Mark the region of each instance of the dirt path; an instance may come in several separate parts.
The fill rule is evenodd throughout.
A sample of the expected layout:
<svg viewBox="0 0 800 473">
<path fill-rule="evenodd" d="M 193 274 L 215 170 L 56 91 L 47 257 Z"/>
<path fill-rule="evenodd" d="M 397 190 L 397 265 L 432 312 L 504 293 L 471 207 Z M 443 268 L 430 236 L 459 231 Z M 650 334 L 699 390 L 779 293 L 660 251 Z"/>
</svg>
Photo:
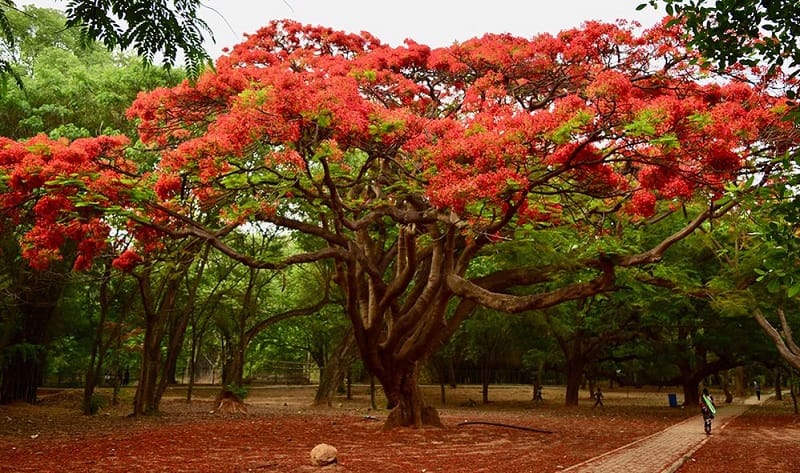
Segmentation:
<svg viewBox="0 0 800 473">
<path fill-rule="evenodd" d="M 701 414 L 684 420 L 663 430 L 601 455 L 563 470 L 578 473 L 637 473 L 674 472 L 688 460 L 695 451 L 701 448 L 710 437 L 702 430 L 703 420 Z M 756 402 L 748 400 L 719 407 L 714 423 L 717 431 L 721 430 L 731 421 L 743 413 Z"/>
</svg>

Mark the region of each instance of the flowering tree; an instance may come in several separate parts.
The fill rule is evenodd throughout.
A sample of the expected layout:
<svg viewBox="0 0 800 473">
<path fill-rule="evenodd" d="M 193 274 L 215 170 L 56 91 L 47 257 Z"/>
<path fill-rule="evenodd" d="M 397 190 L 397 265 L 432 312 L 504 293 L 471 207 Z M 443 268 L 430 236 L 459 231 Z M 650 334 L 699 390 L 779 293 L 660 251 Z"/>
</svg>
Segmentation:
<svg viewBox="0 0 800 473">
<path fill-rule="evenodd" d="M 364 364 L 380 382 L 393 408 L 385 427 L 440 424 L 435 410 L 425 405 L 417 385 L 421 364 L 446 341 L 478 304 L 509 312 L 532 310 L 613 290 L 619 268 L 643 267 L 658 261 L 666 250 L 721 210 L 713 205 L 688 219 L 686 227 L 651 248 L 627 248 L 614 243 L 615 235 L 628 224 L 643 225 L 660 210 L 671 211 L 695 196 L 710 203 L 735 179 L 748 158 L 770 147 L 782 135 L 782 102 L 766 94 L 757 71 L 747 71 L 755 87 L 737 79 L 706 81 L 681 43 L 679 31 L 661 26 L 637 35 L 625 25 L 587 23 L 581 28 L 528 39 L 493 34 L 437 50 L 410 41 L 403 47 L 389 48 L 367 33 L 356 35 L 289 22 L 274 22 L 238 45 L 195 83 L 141 94 L 128 113 L 139 122 L 140 137 L 161 155 L 152 179 L 155 199 L 142 201 L 144 210 L 131 218 L 142 248 L 153 248 L 164 235 L 200 237 L 231 258 L 255 268 L 281 269 L 291 265 L 331 259 Z M 534 244 L 540 231 L 562 226 L 580 230 L 587 238 L 561 250 L 565 258 L 551 262 L 521 261 L 491 270 L 481 260 L 506 242 Z M 228 244 L 227 235 L 265 225 L 278 227 L 303 239 L 295 252 L 284 258 L 259 259 Z M 127 269 L 140 260 L 128 252 L 116 264 Z"/>
<path fill-rule="evenodd" d="M 119 195 L 119 171 L 131 168 L 123 163 L 122 148 L 128 140 L 122 137 L 104 137 L 72 141 L 52 140 L 42 135 L 22 142 L 0 137 L 0 254 L 5 274 L 3 288 L 5 293 L 0 330 L 2 337 L 0 403 L 22 400 L 35 403 L 37 386 L 42 372 L 50 322 L 55 315 L 69 271 L 87 269 L 94 259 L 103 254 L 108 244 L 109 228 L 102 218 L 110 203 L 109 196 Z M 20 256 L 24 257 L 28 264 L 21 264 Z"/>
<path fill-rule="evenodd" d="M 173 236 L 200 235 L 222 252 L 251 267 L 278 268 L 332 258 L 363 362 L 381 383 L 393 409 L 386 427 L 439 424 L 437 413 L 425 405 L 418 388 L 419 367 L 479 304 L 509 312 L 536 309 L 614 289 L 617 269 L 655 264 L 668 247 L 690 234 L 719 210 L 712 205 L 688 220 L 687 226 L 652 248 L 612 248 L 613 234 L 629 223 L 644 224 L 664 205 L 668 211 L 697 196 L 711 204 L 736 177 L 749 157 L 772 146 L 781 135 L 783 102 L 768 95 L 756 69 L 747 72 L 755 87 L 735 78 L 699 81 L 704 75 L 681 44 L 681 32 L 662 25 L 638 35 L 624 25 L 587 23 L 581 28 L 528 39 L 493 34 L 437 50 L 409 41 L 399 49 L 386 46 L 367 33 L 356 35 L 288 22 L 272 22 L 220 59 L 215 72 L 203 75 L 197 82 L 141 95 L 128 112 L 140 122 L 140 137 L 162 152 L 155 188 L 160 200 L 140 220 Z M 564 225 L 580 228 L 587 234 L 584 245 L 564 250 L 568 257 L 552 265 L 520 264 L 483 274 L 478 263 L 486 249 L 504 241 L 534 239 L 537 231 Z M 313 249 L 278 260 L 258 260 L 225 244 L 224 236 L 235 229 L 268 224 L 307 236 Z M 187 217 L 194 210 L 222 215 L 223 224 L 210 229 Z M 516 296 L 511 289 L 526 286 L 540 287 L 532 295 Z"/>
</svg>

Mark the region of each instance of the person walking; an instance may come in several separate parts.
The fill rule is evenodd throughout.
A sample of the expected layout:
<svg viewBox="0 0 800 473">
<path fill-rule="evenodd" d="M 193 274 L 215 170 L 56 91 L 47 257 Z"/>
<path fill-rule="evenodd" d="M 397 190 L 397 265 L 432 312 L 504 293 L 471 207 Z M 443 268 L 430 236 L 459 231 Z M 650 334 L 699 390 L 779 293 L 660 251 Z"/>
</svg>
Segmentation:
<svg viewBox="0 0 800 473">
<path fill-rule="evenodd" d="M 758 400 L 760 401 L 761 394 L 761 390 L 760 385 L 757 380 L 754 380 L 753 385 L 754 383 L 754 388 L 757 399 Z"/>
<path fill-rule="evenodd" d="M 595 403 L 593 407 L 593 409 L 598 406 L 603 407 L 603 401 L 602 403 L 603 395 L 600 388 L 598 386 L 593 394 L 593 398 L 595 399 Z"/>
<path fill-rule="evenodd" d="M 704 388 L 699 401 L 700 407 L 704 422 L 704 430 L 707 435 L 711 435 L 712 419 L 714 418 L 716 411 L 716 406 L 714 402 L 713 396 L 711 396 L 707 388 Z"/>
</svg>

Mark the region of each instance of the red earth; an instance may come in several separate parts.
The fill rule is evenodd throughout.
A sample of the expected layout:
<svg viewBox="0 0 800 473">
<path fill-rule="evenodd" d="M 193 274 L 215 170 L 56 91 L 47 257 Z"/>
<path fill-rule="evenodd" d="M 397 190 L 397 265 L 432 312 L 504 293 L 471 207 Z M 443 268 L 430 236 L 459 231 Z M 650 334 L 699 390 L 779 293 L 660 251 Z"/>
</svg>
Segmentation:
<svg viewBox="0 0 800 473">
<path fill-rule="evenodd" d="M 213 396 L 216 388 L 200 389 L 188 405 L 181 389 L 170 390 L 159 415 L 129 418 L 131 387 L 122 392 L 122 405 L 103 408 L 96 416 L 82 416 L 78 411 L 80 392 L 62 391 L 43 395 L 40 404 L 0 406 L 0 472 L 272 472 L 337 471 L 357 473 L 394 472 L 556 472 L 650 434 L 696 414 L 695 409 L 668 408 L 666 391 L 627 389 L 605 390 L 605 407 L 593 409 L 587 393 L 582 393 L 581 407 L 563 407 L 563 388 L 545 388 L 543 402 L 532 402 L 530 387 L 492 386 L 489 404 L 482 404 L 479 387 L 467 386 L 447 390 L 447 405 L 439 403 L 439 387 L 425 387 L 426 398 L 439 409 L 445 428 L 401 429 L 385 432 L 381 428 L 387 413 L 385 409 L 370 410 L 366 387 L 354 387 L 353 399 L 337 398 L 331 407 L 310 407 L 314 387 L 253 387 L 248 398 L 248 414 L 225 415 L 214 411 Z M 718 432 L 678 471 L 703 472 L 800 471 L 800 417 L 793 414 L 789 400 L 755 407 Z M 338 449 L 338 465 L 325 468 L 311 467 L 310 449 L 323 442 Z M 516 427 L 550 431 L 545 433 Z"/>
</svg>

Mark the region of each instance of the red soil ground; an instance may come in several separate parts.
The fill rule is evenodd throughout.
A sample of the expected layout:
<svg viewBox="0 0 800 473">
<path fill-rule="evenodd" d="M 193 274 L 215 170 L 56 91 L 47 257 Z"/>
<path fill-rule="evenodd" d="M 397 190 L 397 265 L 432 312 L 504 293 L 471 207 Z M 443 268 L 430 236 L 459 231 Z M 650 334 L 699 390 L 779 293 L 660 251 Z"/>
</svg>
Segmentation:
<svg viewBox="0 0 800 473">
<path fill-rule="evenodd" d="M 752 407 L 744 414 L 736 418 L 722 429 L 718 429 L 700 449 L 679 469 L 677 473 L 719 473 L 720 471 L 740 473 L 775 472 L 800 472 L 800 416 L 795 414 L 790 398 L 781 402 L 772 400 L 761 406 Z"/>
<path fill-rule="evenodd" d="M 43 397 L 39 405 L 0 406 L 0 472 L 269 472 L 338 471 L 355 473 L 402 472 L 555 472 L 648 435 L 696 413 L 694 409 L 668 408 L 666 392 L 629 389 L 606 391 L 604 408 L 593 409 L 587 393 L 582 393 L 581 407 L 563 408 L 563 390 L 552 388 L 544 390 L 544 403 L 532 403 L 530 388 L 492 387 L 489 405 L 483 405 L 478 387 L 469 386 L 447 390 L 447 405 L 440 405 L 438 388 L 426 388 L 426 398 L 440 410 L 446 429 L 403 429 L 385 432 L 380 429 L 387 410 L 370 410 L 364 387 L 357 387 L 352 400 L 337 399 L 331 408 L 309 408 L 313 387 L 253 388 L 248 399 L 248 415 L 224 415 L 212 413 L 214 389 L 201 390 L 190 405 L 180 399 L 184 394 L 176 389 L 162 403 L 162 413 L 144 418 L 129 418 L 130 402 L 102 409 L 99 415 L 89 417 L 78 414 L 80 393 L 63 391 Z M 680 471 L 703 472 L 800 471 L 800 417 L 793 415 L 788 401 L 755 408 L 714 435 Z M 337 447 L 339 465 L 322 469 L 310 466 L 310 450 L 321 442 Z M 548 434 L 481 424 L 458 425 L 465 421 L 488 422 L 552 431 Z"/>
</svg>

